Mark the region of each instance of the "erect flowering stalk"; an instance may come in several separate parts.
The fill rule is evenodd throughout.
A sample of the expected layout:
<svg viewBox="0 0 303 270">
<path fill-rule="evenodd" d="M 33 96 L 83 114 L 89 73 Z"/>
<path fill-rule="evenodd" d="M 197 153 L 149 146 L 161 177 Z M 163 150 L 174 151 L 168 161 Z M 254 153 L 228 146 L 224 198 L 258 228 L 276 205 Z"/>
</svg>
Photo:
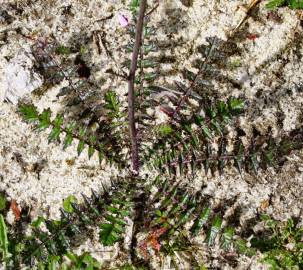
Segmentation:
<svg viewBox="0 0 303 270">
<path fill-rule="evenodd" d="M 138 19 L 136 29 L 135 42 L 133 51 L 132 56 L 130 70 L 128 80 L 128 112 L 129 126 L 131 142 L 131 151 L 132 169 L 134 174 L 138 174 L 139 170 L 139 161 L 138 144 L 136 124 L 135 115 L 135 95 L 134 91 L 135 77 L 137 66 L 138 58 L 142 40 L 142 36 L 144 17 L 146 9 L 147 4 L 147 0 L 141 0 L 140 3 Z"/>
</svg>

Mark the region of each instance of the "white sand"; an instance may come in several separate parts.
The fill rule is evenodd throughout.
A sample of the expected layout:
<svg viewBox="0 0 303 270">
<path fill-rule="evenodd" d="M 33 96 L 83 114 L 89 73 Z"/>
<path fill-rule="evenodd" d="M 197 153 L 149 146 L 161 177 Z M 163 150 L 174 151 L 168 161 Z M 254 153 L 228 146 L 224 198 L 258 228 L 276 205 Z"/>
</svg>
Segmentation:
<svg viewBox="0 0 303 270">
<path fill-rule="evenodd" d="M 3 32 L 7 32 L 7 41 L 0 43 L 0 190 L 5 190 L 10 197 L 16 200 L 19 205 L 31 205 L 35 210 L 35 214 L 42 213 L 52 218 L 58 217 L 60 207 L 64 198 L 71 194 L 79 198 L 81 191 L 89 195 L 91 187 L 99 191 L 102 182 L 108 181 L 109 177 L 121 173 L 108 166 L 100 170 L 96 154 L 90 161 L 84 154 L 77 158 L 75 142 L 63 153 L 62 146 L 54 144 L 47 145 L 46 132 L 37 133 L 21 120 L 16 111 L 16 106 L 10 103 L 3 102 L 4 97 L 14 103 L 22 91 L 29 92 L 41 84 L 39 76 L 32 69 L 31 56 L 28 50 L 32 42 L 18 34 L 14 29 L 19 28 L 24 35 L 37 36 L 54 35 L 59 42 L 66 45 L 71 38 L 78 39 L 85 33 L 90 36 L 93 31 L 105 31 L 109 48 L 113 53 L 116 64 L 106 56 L 105 50 L 98 56 L 96 45 L 91 38 L 86 47 L 92 57 L 92 62 L 95 66 L 93 76 L 98 82 L 101 77 L 106 80 L 100 91 L 110 88 L 117 91 L 125 105 L 125 95 L 128 86 L 119 79 L 103 74 L 108 67 L 116 68 L 127 57 L 121 47 L 129 41 L 125 31 L 120 27 L 117 20 L 118 11 L 129 17 L 126 4 L 116 0 L 104 1 L 57 0 L 51 1 L 33 1 L 28 5 L 20 1 L 1 1 L 2 8 L 6 9 L 14 18 L 13 24 L 0 24 L 0 40 Z M 294 91 L 295 85 L 303 81 L 303 60 L 293 52 L 292 46 L 296 39 L 295 32 L 302 33 L 302 28 L 299 24 L 299 13 L 285 8 L 279 9 L 278 14 L 282 20 L 281 24 L 267 18 L 268 14 L 263 2 L 259 6 L 258 17 L 249 17 L 245 26 L 250 35 L 256 35 L 255 40 L 245 37 L 238 44 L 242 52 L 239 67 L 223 71 L 224 75 L 239 81 L 242 85 L 241 89 L 236 89 L 226 82 L 214 82 L 223 98 L 230 95 L 245 96 L 248 102 L 248 114 L 241 118 L 241 126 L 249 135 L 253 124 L 263 133 L 270 126 L 278 136 L 277 112 L 284 112 L 283 131 L 291 131 L 302 124 L 302 112 L 303 94 L 298 91 Z M 190 184 L 196 189 L 206 185 L 203 193 L 211 196 L 213 205 L 229 200 L 234 201 L 230 208 L 240 206 L 241 211 L 240 218 L 242 226 L 265 205 L 264 211 L 279 219 L 302 215 L 303 169 L 302 161 L 303 151 L 290 155 L 289 160 L 278 174 L 270 170 L 256 178 L 245 174 L 242 179 L 233 168 L 226 170 L 225 176 L 207 177 L 203 173 Z M 160 43 L 175 43 L 163 53 L 176 58 L 175 63 L 167 66 L 174 70 L 191 69 L 192 61 L 200 55 L 194 52 L 198 46 L 205 43 L 205 37 L 216 36 L 226 40 L 230 32 L 241 20 L 246 13 L 242 1 L 194 1 L 193 7 L 187 8 L 178 0 L 162 1 L 159 8 L 153 15 L 152 23 L 157 29 L 156 41 Z M 62 105 L 55 97 L 64 83 L 50 89 L 40 98 L 27 96 L 41 109 L 51 107 L 55 112 L 61 109 Z M 269 97 L 276 94 L 278 100 L 268 105 L 262 105 L 256 95 L 258 91 Z M 181 79 L 178 74 L 159 79 L 159 83 L 168 84 Z M 18 15 L 9 4 L 14 4 L 25 11 Z M 71 15 L 62 15 L 62 10 L 71 4 Z M 34 164 L 40 164 L 41 173 L 33 171 Z M 113 18 L 103 22 L 95 22 L 112 14 Z M 7 92 L 14 88 L 15 98 Z M 86 244 L 88 250 L 95 250 L 90 244 Z M 302 55 L 302 42 L 297 49 Z M 291 94 L 285 94 L 287 89 L 293 90 Z M 270 197 L 272 204 L 266 204 Z"/>
</svg>

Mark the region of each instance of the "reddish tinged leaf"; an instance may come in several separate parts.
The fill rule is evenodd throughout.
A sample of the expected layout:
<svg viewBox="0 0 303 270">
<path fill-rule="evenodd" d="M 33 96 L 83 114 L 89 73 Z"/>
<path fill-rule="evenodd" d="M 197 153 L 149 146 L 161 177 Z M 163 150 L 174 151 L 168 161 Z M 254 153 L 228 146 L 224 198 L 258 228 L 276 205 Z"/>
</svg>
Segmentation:
<svg viewBox="0 0 303 270">
<path fill-rule="evenodd" d="M 139 247 L 145 259 L 148 259 L 147 248 L 149 246 L 151 246 L 155 251 L 159 252 L 161 247 L 161 246 L 158 240 L 159 237 L 166 232 L 166 228 L 161 228 L 150 232 L 146 239 L 140 242 Z"/>
<path fill-rule="evenodd" d="M 154 239 L 150 239 L 149 243 L 150 245 L 155 251 L 159 252 L 161 247 L 161 246 L 158 241 L 157 239 L 153 238 Z"/>
<path fill-rule="evenodd" d="M 251 34 L 247 35 L 247 38 L 250 40 L 254 41 L 257 37 L 258 36 L 254 34 Z"/>
<path fill-rule="evenodd" d="M 16 222 L 17 221 L 21 218 L 20 217 L 21 212 L 17 205 L 16 201 L 14 199 L 11 201 L 10 208 L 12 211 L 15 217 Z"/>
<path fill-rule="evenodd" d="M 149 259 L 148 258 L 147 247 L 147 245 L 144 239 L 142 242 L 141 241 L 139 245 L 140 251 L 141 251 L 143 256 L 144 256 L 145 260 Z"/>
<path fill-rule="evenodd" d="M 150 237 L 155 238 L 159 238 L 162 234 L 166 232 L 166 228 L 161 228 L 159 229 L 158 229 L 154 231 L 151 233 L 150 232 Z"/>
</svg>

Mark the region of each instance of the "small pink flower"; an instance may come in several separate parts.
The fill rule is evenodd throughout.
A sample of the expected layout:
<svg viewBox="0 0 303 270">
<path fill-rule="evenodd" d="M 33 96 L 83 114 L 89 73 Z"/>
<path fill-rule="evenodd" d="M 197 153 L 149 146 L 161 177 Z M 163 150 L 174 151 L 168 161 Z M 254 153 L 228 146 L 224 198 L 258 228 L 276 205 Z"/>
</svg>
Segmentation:
<svg viewBox="0 0 303 270">
<path fill-rule="evenodd" d="M 128 26 L 129 23 L 127 18 L 123 15 L 122 14 L 118 14 L 118 19 L 120 26 L 124 28 Z"/>
</svg>

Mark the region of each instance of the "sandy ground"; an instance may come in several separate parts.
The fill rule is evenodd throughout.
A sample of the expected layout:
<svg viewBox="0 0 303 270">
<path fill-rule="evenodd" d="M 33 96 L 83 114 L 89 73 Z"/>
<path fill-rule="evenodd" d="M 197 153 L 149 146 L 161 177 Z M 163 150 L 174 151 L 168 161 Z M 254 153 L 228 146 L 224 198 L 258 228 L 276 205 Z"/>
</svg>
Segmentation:
<svg viewBox="0 0 303 270">
<path fill-rule="evenodd" d="M 35 210 L 34 215 L 47 213 L 50 218 L 57 218 L 63 199 L 72 194 L 79 198 L 81 191 L 89 195 L 91 187 L 96 190 L 101 189 L 101 182 L 107 181 L 111 175 L 122 174 L 116 169 L 109 166 L 100 169 L 96 155 L 89 161 L 83 153 L 78 159 L 74 144 L 62 153 L 62 145 L 48 144 L 45 132 L 37 133 L 21 120 L 16 111 L 16 103 L 19 97 L 25 96 L 41 109 L 49 107 L 55 112 L 64 109 L 64 103 L 56 97 L 64 82 L 49 89 L 38 97 L 29 93 L 43 84 L 43 78 L 33 68 L 33 57 L 31 53 L 32 40 L 23 36 L 42 37 L 53 36 L 59 43 L 70 44 L 75 40 L 84 40 L 95 82 L 103 81 L 100 91 L 111 88 L 116 90 L 124 103 L 127 84 L 118 78 L 112 78 L 103 72 L 110 67 L 116 69 L 127 57 L 122 48 L 129 39 L 125 30 L 119 25 L 117 17 L 119 13 L 131 18 L 125 1 L 79 1 L 2 1 L 0 10 L 0 190 L 4 191 L 20 205 L 31 205 Z M 302 111 L 303 95 L 302 91 L 303 73 L 302 21 L 300 22 L 301 13 L 284 8 L 272 13 L 266 10 L 263 1 L 252 13 L 237 33 L 237 45 L 242 54 L 231 56 L 230 67 L 223 70 L 225 76 L 237 82 L 239 87 L 235 88 L 229 80 L 214 82 L 215 90 L 220 97 L 224 98 L 231 95 L 243 97 L 247 100 L 247 112 L 240 120 L 241 127 L 249 136 L 253 125 L 263 134 L 270 126 L 276 136 L 285 131 L 290 131 L 302 125 Z M 196 49 L 204 43 L 207 37 L 214 36 L 227 40 L 231 32 L 246 14 L 245 5 L 250 1 L 193 1 L 193 6 L 188 8 L 176 0 L 162 1 L 156 12 L 152 15 L 151 24 L 157 29 L 156 40 L 164 55 L 174 59 L 173 63 L 163 63 L 163 70 L 172 70 L 159 78 L 158 83 L 164 85 L 172 85 L 173 80 L 182 80 L 177 71 L 186 68 L 195 72 L 192 62 L 200 56 Z M 303 169 L 303 151 L 291 154 L 279 173 L 269 169 L 257 178 L 245 174 L 241 178 L 234 169 L 226 170 L 226 175 L 213 178 L 202 173 L 191 183 L 196 190 L 203 186 L 203 193 L 211 197 L 211 202 L 214 206 L 225 201 L 227 210 L 240 207 L 240 226 L 246 226 L 246 222 L 255 216 L 258 211 L 263 211 L 282 221 L 291 216 L 298 217 L 302 215 Z M 98 47 L 93 37 L 94 32 L 105 33 L 109 51 L 113 52 L 113 59 L 109 58 L 104 49 L 98 54 Z M 113 14 L 111 19 L 100 20 Z M 279 121 L 281 114 L 283 120 L 280 126 Z"/>
</svg>

